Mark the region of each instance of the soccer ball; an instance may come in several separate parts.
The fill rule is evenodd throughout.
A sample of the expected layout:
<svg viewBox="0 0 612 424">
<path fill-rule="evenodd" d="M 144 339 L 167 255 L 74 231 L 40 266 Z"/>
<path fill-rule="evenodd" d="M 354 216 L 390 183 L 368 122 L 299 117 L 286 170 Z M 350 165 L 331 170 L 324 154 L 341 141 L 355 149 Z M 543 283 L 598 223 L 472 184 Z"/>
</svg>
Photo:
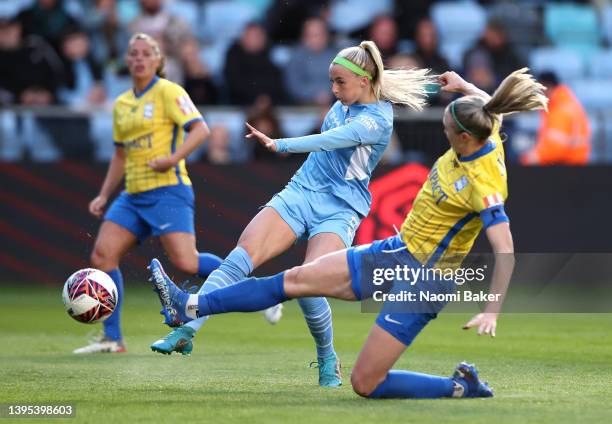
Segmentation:
<svg viewBox="0 0 612 424">
<path fill-rule="evenodd" d="M 62 297 L 65 308 L 69 315 L 77 321 L 90 324 L 104 321 L 112 314 L 115 309 L 118 298 L 116 285 L 110 277 L 105 272 L 91 268 L 87 268 L 75 272 L 68 278 L 64 285 Z"/>
</svg>

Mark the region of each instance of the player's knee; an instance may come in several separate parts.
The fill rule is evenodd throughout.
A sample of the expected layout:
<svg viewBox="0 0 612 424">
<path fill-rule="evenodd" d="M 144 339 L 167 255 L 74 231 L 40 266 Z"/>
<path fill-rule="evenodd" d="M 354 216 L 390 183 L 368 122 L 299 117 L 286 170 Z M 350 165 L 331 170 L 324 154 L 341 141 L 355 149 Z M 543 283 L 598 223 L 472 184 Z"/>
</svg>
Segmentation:
<svg viewBox="0 0 612 424">
<path fill-rule="evenodd" d="M 284 280 L 285 282 L 285 288 L 288 289 L 296 288 L 303 284 L 304 278 L 307 272 L 306 266 L 302 265 L 300 266 L 296 266 L 292 268 L 285 272 Z"/>
<path fill-rule="evenodd" d="M 365 397 L 369 397 L 372 392 L 374 391 L 378 384 L 371 379 L 363 373 L 358 370 L 354 370 L 351 375 L 351 384 L 354 392 L 360 396 Z"/>
<path fill-rule="evenodd" d="M 117 260 L 113 256 L 109 249 L 96 245 L 93 250 L 90 256 L 90 262 L 93 267 L 104 270 L 115 268 Z"/>
</svg>

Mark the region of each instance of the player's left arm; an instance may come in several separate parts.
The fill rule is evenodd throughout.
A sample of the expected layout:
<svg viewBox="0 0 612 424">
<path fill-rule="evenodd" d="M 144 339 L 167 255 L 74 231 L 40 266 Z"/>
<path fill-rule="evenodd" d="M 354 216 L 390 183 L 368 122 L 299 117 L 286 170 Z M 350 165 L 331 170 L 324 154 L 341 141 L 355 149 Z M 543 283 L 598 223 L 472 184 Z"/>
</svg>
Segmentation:
<svg viewBox="0 0 612 424">
<path fill-rule="evenodd" d="M 168 88 L 165 94 L 167 112 L 171 120 L 177 125 L 181 126 L 187 134 L 183 142 L 178 147 L 173 154 L 167 157 L 159 158 L 149 162 L 149 166 L 157 172 L 164 172 L 176 166 L 179 162 L 187 157 L 203 143 L 210 133 L 209 128 L 185 91 L 179 85 L 175 85 Z"/>
<path fill-rule="evenodd" d="M 477 335 L 488 334 L 495 338 L 497 321 L 505 297 L 515 264 L 513 240 L 509 224 L 506 219 L 490 226 L 486 230 L 486 234 L 495 255 L 495 262 L 490 290 L 488 293 L 494 295 L 496 300 L 487 303 L 483 312 L 475 316 L 467 323 L 463 326 L 464 330 L 473 327 L 478 327 Z"/>
</svg>

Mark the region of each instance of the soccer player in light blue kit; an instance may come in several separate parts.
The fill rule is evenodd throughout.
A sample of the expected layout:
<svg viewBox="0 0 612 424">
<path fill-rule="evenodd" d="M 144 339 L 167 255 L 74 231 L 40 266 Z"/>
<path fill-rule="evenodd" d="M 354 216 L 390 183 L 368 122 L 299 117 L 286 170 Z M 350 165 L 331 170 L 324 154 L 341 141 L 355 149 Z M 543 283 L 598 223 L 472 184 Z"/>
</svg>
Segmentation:
<svg viewBox="0 0 612 424">
<path fill-rule="evenodd" d="M 308 263 L 326 254 L 349 247 L 360 222 L 369 212 L 371 197 L 368 188 L 371 173 L 379 161 L 390 139 L 393 125 L 392 103 L 404 104 L 418 111 L 425 105 L 426 88 L 430 81 L 426 70 L 384 70 L 379 50 L 373 42 L 365 41 L 359 45 L 341 50 L 330 66 L 331 89 L 338 100 L 327 114 L 321 129 L 321 134 L 295 138 L 273 140 L 247 124 L 250 132 L 246 137 L 256 139 L 271 151 L 295 153 L 312 152 L 283 191 L 274 196 L 249 224 L 241 235 L 237 246 L 218 269 L 212 272 L 200 290 L 201 295 L 231 285 L 243 279 L 260 265 L 287 250 L 300 238 L 308 238 L 308 245 L 304 263 Z M 316 343 L 319 368 L 319 385 L 324 386 L 337 386 L 341 384 L 338 359 L 333 347 L 332 317 L 329 305 L 324 297 L 298 299 L 311 333 Z M 169 354 L 174 351 L 189 355 L 192 349 L 192 339 L 207 317 L 203 317 L 185 324 L 175 316 L 167 313 L 166 324 L 179 328 L 150 346 L 155 351 Z"/>
</svg>

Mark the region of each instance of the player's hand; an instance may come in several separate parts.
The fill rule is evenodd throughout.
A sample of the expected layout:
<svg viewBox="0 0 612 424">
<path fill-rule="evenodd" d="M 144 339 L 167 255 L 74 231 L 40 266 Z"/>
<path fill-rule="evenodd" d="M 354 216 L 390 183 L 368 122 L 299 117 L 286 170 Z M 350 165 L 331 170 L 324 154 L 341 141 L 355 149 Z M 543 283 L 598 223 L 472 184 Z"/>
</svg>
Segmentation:
<svg viewBox="0 0 612 424">
<path fill-rule="evenodd" d="M 246 135 L 246 138 L 256 138 L 259 143 L 263 146 L 269 151 L 276 152 L 277 150 L 275 141 L 264 134 L 252 126 L 248 123 L 245 123 L 250 133 Z"/>
<path fill-rule="evenodd" d="M 438 77 L 438 80 L 441 86 L 441 91 L 457 93 L 464 93 L 467 87 L 468 83 L 455 72 L 453 71 L 447 71 Z"/>
<path fill-rule="evenodd" d="M 96 197 L 89 203 L 89 212 L 93 215 L 98 218 L 101 218 L 104 211 L 104 208 L 108 200 L 106 196 L 105 196 L 100 195 Z"/>
<path fill-rule="evenodd" d="M 152 169 L 157 172 L 164 172 L 176 166 L 177 162 L 171 155 L 171 157 L 167 157 L 155 159 L 149 162 L 148 161 L 148 166 Z"/>
<path fill-rule="evenodd" d="M 480 313 L 475 316 L 461 328 L 465 330 L 469 329 L 473 327 L 478 327 L 477 335 L 488 334 L 492 337 L 495 337 L 496 333 L 495 333 L 498 314 L 494 313 Z"/>
</svg>

